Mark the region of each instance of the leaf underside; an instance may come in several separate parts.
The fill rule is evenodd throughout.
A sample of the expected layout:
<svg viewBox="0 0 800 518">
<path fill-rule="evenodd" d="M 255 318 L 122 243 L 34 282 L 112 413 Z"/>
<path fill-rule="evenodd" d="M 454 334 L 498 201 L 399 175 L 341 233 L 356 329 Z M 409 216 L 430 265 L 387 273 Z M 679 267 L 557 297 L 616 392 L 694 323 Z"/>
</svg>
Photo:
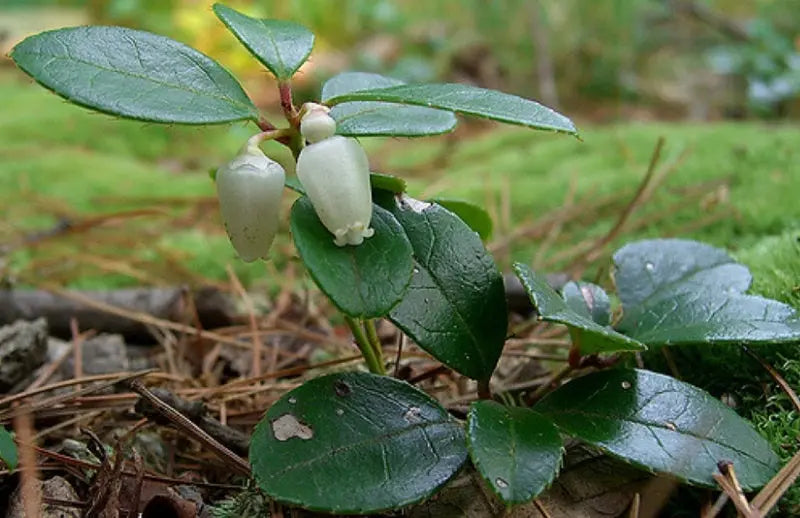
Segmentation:
<svg viewBox="0 0 800 518">
<path fill-rule="evenodd" d="M 521 281 L 533 304 L 542 320 L 564 324 L 570 328 L 572 338 L 582 354 L 590 354 L 594 353 L 637 350 L 643 350 L 647 348 L 638 341 L 617 332 L 610 327 L 602 325 L 592 320 L 588 308 L 584 311 L 577 311 L 550 287 L 545 277 L 531 270 L 528 266 L 521 263 L 515 263 L 512 268 Z"/>
<path fill-rule="evenodd" d="M 440 109 L 538 129 L 574 134 L 578 133 L 574 124 L 565 116 L 536 102 L 513 95 L 463 84 L 410 84 L 368 89 L 361 89 L 347 93 L 338 93 L 329 97 L 326 102 L 331 105 L 337 105 L 345 102 L 362 101 L 374 101 L 414 105 Z"/>
<path fill-rule="evenodd" d="M 330 114 L 337 121 L 337 133 L 346 136 L 388 136 L 413 137 L 442 134 L 453 130 L 457 122 L 456 117 L 450 112 L 423 107 L 379 102 L 347 102 L 334 106 Z M 333 97 L 360 90 L 400 85 L 404 84 L 402 81 L 373 73 L 345 72 L 331 78 L 324 84 L 321 97 L 323 102 Z"/>
</svg>

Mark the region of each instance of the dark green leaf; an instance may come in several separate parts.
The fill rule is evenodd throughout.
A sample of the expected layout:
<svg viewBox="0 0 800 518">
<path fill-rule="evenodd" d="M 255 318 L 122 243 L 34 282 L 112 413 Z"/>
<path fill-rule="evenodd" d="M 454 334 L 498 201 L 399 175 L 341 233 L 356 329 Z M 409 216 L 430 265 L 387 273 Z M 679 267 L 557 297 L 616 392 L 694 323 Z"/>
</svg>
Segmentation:
<svg viewBox="0 0 800 518">
<path fill-rule="evenodd" d="M 4 427 L 0 425 L 0 459 L 5 465 L 8 470 L 12 471 L 16 469 L 18 461 L 17 450 L 14 440 L 10 432 Z"/>
<path fill-rule="evenodd" d="M 717 344 L 768 344 L 800 342 L 800 319 L 794 309 L 780 302 L 743 293 L 750 287 L 751 275 L 747 268 L 737 263 L 723 251 L 698 242 L 674 239 L 662 239 L 637 242 L 623 247 L 613 256 L 616 267 L 615 277 L 620 298 L 623 302 L 624 316 L 618 327 L 621 331 L 652 346 L 712 343 Z"/>
<path fill-rule="evenodd" d="M 374 513 L 415 503 L 431 495 L 458 471 L 467 458 L 463 428 L 431 397 L 406 383 L 387 377 L 361 373 L 339 373 L 316 378 L 289 392 L 271 407 L 254 432 L 251 440 L 250 457 L 254 474 L 260 486 L 269 496 L 281 501 L 315 510 L 337 513 Z"/>
<path fill-rule="evenodd" d="M 508 505 L 525 503 L 538 495 L 552 483 L 560 467 L 563 450 L 561 438 L 557 429 L 549 419 L 527 408 L 505 407 L 493 401 L 478 401 L 472 404 L 468 415 L 467 434 L 468 449 L 473 463 L 495 493 Z"/>
<path fill-rule="evenodd" d="M 443 198 L 434 198 L 429 201 L 438 204 L 453 212 L 473 230 L 478 233 L 482 240 L 487 240 L 490 236 L 492 231 L 493 225 L 491 218 L 486 210 L 479 206 L 463 200 Z"/>
<path fill-rule="evenodd" d="M 404 229 L 413 246 L 415 261 L 411 284 L 401 303 L 391 311 L 389 318 L 420 346 L 439 360 L 460 373 L 475 379 L 484 379 L 490 376 L 498 360 L 504 344 L 508 317 L 502 277 L 489 254 L 483 246 L 477 234 L 455 215 L 440 206 L 419 201 L 406 196 L 399 200 L 393 198 L 391 210 Z"/>
<path fill-rule="evenodd" d="M 741 486 L 747 490 L 756 489 L 770 480 L 780 466 L 779 460 L 765 439 L 731 409 L 702 390 L 664 375 L 640 370 L 615 370 L 593 373 L 569 382 L 544 398 L 534 409 L 549 417 L 564 431 L 627 461 L 651 471 L 668 473 L 688 482 L 713 487 L 717 486 L 711 475 L 717 471 L 717 462 L 724 460 L 733 461 Z"/>
<path fill-rule="evenodd" d="M 333 107 L 330 114 L 337 122 L 337 134 L 349 136 L 402 136 L 411 137 L 440 134 L 451 131 L 457 123 L 456 117 L 450 112 L 423 107 L 377 102 L 346 102 Z M 331 78 L 324 85 L 322 91 L 323 102 L 330 98 L 348 94 L 355 91 L 401 85 L 402 81 L 373 73 L 345 72 Z"/>
<path fill-rule="evenodd" d="M 258 120 L 257 110 L 234 77 L 209 57 L 177 41 L 151 33 L 119 27 L 94 26 L 61 29 L 30 36 L 15 47 L 11 56 L 19 67 L 41 84 L 71 102 L 106 113 L 144 121 L 192 124 L 213 124 L 247 119 Z"/>
<path fill-rule="evenodd" d="M 370 181 L 372 189 L 378 189 L 392 192 L 393 193 L 403 193 L 406 189 L 406 182 L 402 179 L 396 176 L 378 173 L 370 173 Z"/>
<path fill-rule="evenodd" d="M 300 24 L 288 21 L 271 19 L 259 19 L 248 16 L 224 5 L 218 3 L 213 6 L 215 14 L 247 49 L 274 74 L 278 80 L 289 80 L 307 59 L 311 52 L 314 42 L 314 34 Z"/>
<path fill-rule="evenodd" d="M 463 84 L 418 84 L 416 85 L 399 85 L 366 90 L 359 90 L 332 96 L 326 101 L 330 105 L 337 105 L 344 102 L 355 101 L 379 101 L 437 108 L 537 129 L 557 131 L 576 135 L 576 130 L 572 122 L 566 117 L 536 102 L 512 95 Z"/>
<path fill-rule="evenodd" d="M 296 201 L 291 212 L 291 230 L 298 253 L 321 290 L 326 293 L 337 307 L 346 314 L 358 318 L 372 318 L 386 315 L 402 298 L 409 284 L 413 266 L 411 245 L 402 228 L 391 214 L 377 205 L 373 206 L 372 226 L 375 234 L 360 245 L 340 247 L 334 244 L 332 235 L 320 222 L 308 198 L 304 196 Z"/>
<path fill-rule="evenodd" d="M 520 279 L 534 306 L 537 310 L 542 320 L 560 323 L 568 326 L 574 343 L 579 349 L 582 354 L 647 349 L 643 344 L 594 321 L 587 307 L 586 311 L 576 311 L 560 296 L 549 286 L 545 277 L 534 272 L 526 265 L 520 263 L 516 263 L 512 266 L 516 274 Z"/>
<path fill-rule="evenodd" d="M 589 282 L 569 282 L 562 288 L 562 295 L 568 307 L 574 311 L 586 317 L 603 326 L 608 326 L 610 322 L 611 310 L 609 297 L 601 287 Z"/>
</svg>

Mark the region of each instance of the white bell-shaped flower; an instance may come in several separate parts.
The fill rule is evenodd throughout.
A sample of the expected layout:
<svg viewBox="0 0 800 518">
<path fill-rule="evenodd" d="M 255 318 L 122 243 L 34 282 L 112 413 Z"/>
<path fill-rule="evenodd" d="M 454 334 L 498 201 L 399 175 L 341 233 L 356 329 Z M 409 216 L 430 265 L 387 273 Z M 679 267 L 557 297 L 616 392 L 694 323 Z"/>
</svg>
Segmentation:
<svg viewBox="0 0 800 518">
<path fill-rule="evenodd" d="M 216 175 L 216 183 L 222 220 L 232 244 L 243 261 L 251 262 L 259 258 L 266 259 L 271 245 L 278 228 L 280 203 L 285 181 L 285 172 L 281 165 L 268 157 L 258 148 L 258 138 L 254 137 L 246 144 L 235 158 L 219 169 Z"/>
<path fill-rule="evenodd" d="M 304 129 L 301 121 L 301 132 L 306 139 L 312 142 L 302 150 L 297 161 L 296 172 L 321 222 L 334 236 L 334 241 L 337 246 L 358 245 L 375 233 L 370 227 L 372 212 L 372 202 L 368 159 L 361 145 L 354 139 L 341 136 L 332 136 L 335 125 L 327 113 L 321 110 L 311 110 L 304 116 L 303 121 L 310 117 Z M 320 135 L 329 135 L 314 142 Z"/>
<path fill-rule="evenodd" d="M 328 107 L 314 103 L 305 103 L 303 107 L 303 114 L 300 126 L 300 132 L 307 141 L 311 143 L 315 143 L 330 137 L 334 135 L 336 130 L 336 123 L 334 119 L 329 116 L 330 109 Z"/>
</svg>

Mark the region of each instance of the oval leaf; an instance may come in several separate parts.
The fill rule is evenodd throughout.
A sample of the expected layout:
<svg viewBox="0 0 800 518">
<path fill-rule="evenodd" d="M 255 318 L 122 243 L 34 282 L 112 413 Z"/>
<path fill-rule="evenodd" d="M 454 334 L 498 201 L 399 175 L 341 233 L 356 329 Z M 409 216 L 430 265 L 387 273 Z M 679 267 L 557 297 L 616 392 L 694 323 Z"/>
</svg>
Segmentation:
<svg viewBox="0 0 800 518">
<path fill-rule="evenodd" d="M 744 266 L 737 263 L 723 251 L 698 242 L 674 239 L 656 239 L 629 244 L 615 253 L 614 260 L 616 266 L 615 279 L 624 310 L 623 318 L 618 327 L 623 332 L 652 346 L 702 344 L 768 344 L 800 342 L 800 318 L 792 307 L 774 300 L 744 294 L 751 284 L 751 272 Z"/>
<path fill-rule="evenodd" d="M 487 240 L 491 235 L 493 227 L 493 223 L 487 211 L 479 206 L 463 200 L 444 198 L 434 198 L 429 201 L 438 204 L 449 210 L 455 214 L 473 230 L 478 233 L 482 240 Z"/>
<path fill-rule="evenodd" d="M 549 285 L 545 277 L 532 271 L 528 266 L 521 263 L 514 263 L 513 269 L 523 285 L 539 315 L 542 320 L 560 323 L 569 326 L 573 342 L 582 354 L 635 350 L 642 350 L 647 349 L 642 343 L 619 333 L 610 327 L 602 325 L 594 321 L 589 313 L 588 307 L 585 311 L 576 311 L 560 296 Z"/>
<path fill-rule="evenodd" d="M 18 461 L 17 448 L 11 433 L 4 427 L 0 425 L 0 459 L 5 465 L 8 470 L 12 471 L 16 469 Z"/>
<path fill-rule="evenodd" d="M 711 475 L 717 471 L 717 462 L 724 460 L 733 461 L 741 486 L 746 490 L 753 490 L 767 483 L 780 466 L 779 460 L 766 441 L 743 419 L 728 407 L 702 390 L 667 376 L 641 370 L 608 370 L 590 374 L 569 382 L 545 397 L 534 409 L 550 418 L 564 431 L 627 461 L 651 471 L 668 473 L 690 483 L 713 487 L 717 486 Z"/>
<path fill-rule="evenodd" d="M 494 369 L 504 346 L 508 318 L 503 280 L 491 256 L 484 248 L 477 234 L 455 215 L 438 205 L 423 202 L 404 196 L 398 201 L 393 200 L 392 212 L 403 227 L 413 247 L 415 260 L 414 273 L 408 290 L 401 303 L 390 312 L 389 318 L 421 347 L 445 364 L 458 372 L 474 379 L 488 378 Z"/>
<path fill-rule="evenodd" d="M 337 122 L 337 133 L 346 136 L 400 136 L 411 137 L 441 134 L 451 131 L 457 124 L 456 117 L 450 112 L 423 107 L 374 102 L 346 102 L 333 107 L 330 114 Z M 322 91 L 323 102 L 332 97 L 347 94 L 354 91 L 400 85 L 404 84 L 402 81 L 372 73 L 346 72 L 333 77 L 324 84 Z"/>
<path fill-rule="evenodd" d="M 333 96 L 326 101 L 330 105 L 336 105 L 344 102 L 359 101 L 378 101 L 431 107 L 533 128 L 574 134 L 578 133 L 570 119 L 536 102 L 505 93 L 462 84 L 417 84 L 415 85 L 399 85 L 374 89 L 353 91 Z"/>
<path fill-rule="evenodd" d="M 411 245 L 402 228 L 391 214 L 377 205 L 373 206 L 372 228 L 376 232 L 361 245 L 339 247 L 334 244 L 332 235 L 321 223 L 307 197 L 303 196 L 296 201 L 291 212 L 291 230 L 298 253 L 319 287 L 341 311 L 350 316 L 358 318 L 373 318 L 386 315 L 402 298 L 409 284 L 413 266 Z"/>
<path fill-rule="evenodd" d="M 374 173 L 370 173 L 370 185 L 373 190 L 383 190 L 398 194 L 405 192 L 407 186 L 405 181 L 401 178 L 391 175 L 372 172 Z"/>
<path fill-rule="evenodd" d="M 406 383 L 387 377 L 361 373 L 339 373 L 316 378 L 289 392 L 273 405 L 256 428 L 251 439 L 250 456 L 254 474 L 260 486 L 269 496 L 281 501 L 315 510 L 337 513 L 372 513 L 418 502 L 435 492 L 460 469 L 467 457 L 463 428 L 431 397 Z"/>
<path fill-rule="evenodd" d="M 42 85 L 71 102 L 99 111 L 123 117 L 153 122 L 195 124 L 213 124 L 247 119 L 258 120 L 258 111 L 234 77 L 209 57 L 177 41 L 147 32 L 118 27 L 93 26 L 61 29 L 38 34 L 25 39 L 13 49 L 11 56 L 18 66 Z"/>
<path fill-rule="evenodd" d="M 533 499 L 549 486 L 555 478 L 561 465 L 563 446 L 559 432 L 550 420 L 528 408 L 506 407 L 492 401 L 478 401 L 473 403 L 468 414 L 467 435 L 468 450 L 473 463 L 495 493 L 507 505 L 521 504 Z"/>
<path fill-rule="evenodd" d="M 248 16 L 222 4 L 216 3 L 213 7 L 215 14 L 247 49 L 255 57 L 261 62 L 280 80 L 286 80 L 291 78 L 307 59 L 312 50 L 314 42 L 314 34 L 302 25 L 289 21 L 270 19 L 259 19 Z"/>
</svg>

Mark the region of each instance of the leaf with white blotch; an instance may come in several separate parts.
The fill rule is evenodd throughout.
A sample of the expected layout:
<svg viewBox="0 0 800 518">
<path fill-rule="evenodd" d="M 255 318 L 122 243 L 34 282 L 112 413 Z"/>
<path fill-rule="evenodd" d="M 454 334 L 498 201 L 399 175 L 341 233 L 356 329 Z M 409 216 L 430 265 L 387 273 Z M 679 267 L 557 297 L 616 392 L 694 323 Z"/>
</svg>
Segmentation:
<svg viewBox="0 0 800 518">
<path fill-rule="evenodd" d="M 346 514 L 366 514 L 401 507 L 423 500 L 445 484 L 465 464 L 467 453 L 463 428 L 436 400 L 409 384 L 384 376 L 352 372 L 332 374 L 313 379 L 287 393 L 271 407 L 252 435 L 249 456 L 257 482 L 265 493 L 276 500 L 318 511 Z"/>
<path fill-rule="evenodd" d="M 392 214 L 374 204 L 371 226 L 375 234 L 357 246 L 338 246 L 334 244 L 333 236 L 321 223 L 309 199 L 305 195 L 296 201 L 291 210 L 291 232 L 298 252 L 309 272 L 320 288 L 343 313 L 356 318 L 372 318 L 384 316 L 403 298 L 409 284 L 412 272 L 412 247 L 402 228 Z"/>
<path fill-rule="evenodd" d="M 749 288 L 752 279 L 748 269 L 735 261 L 722 250 L 698 242 L 675 239 L 657 239 L 632 243 L 618 250 L 614 255 L 616 286 L 625 311 L 617 329 L 629 336 L 653 346 L 704 344 L 743 344 L 756 345 L 800 342 L 800 318 L 792 307 L 777 301 L 743 293 Z"/>
<path fill-rule="evenodd" d="M 358 90 L 331 96 L 325 101 L 330 105 L 338 105 L 345 102 L 362 101 L 376 101 L 430 107 L 532 128 L 574 134 L 578 133 L 571 120 L 555 111 L 536 102 L 513 95 L 463 84 L 410 84 Z"/>
<path fill-rule="evenodd" d="M 458 372 L 474 379 L 485 379 L 491 375 L 503 349 L 507 328 L 507 309 L 502 275 L 477 235 L 458 217 L 443 207 L 404 196 L 389 199 L 389 208 L 408 236 L 414 251 L 414 272 L 408 290 L 400 304 L 391 311 L 388 317 L 420 346 L 440 361 Z"/>
<path fill-rule="evenodd" d="M 651 471 L 670 474 L 689 483 L 712 487 L 717 487 L 712 475 L 717 471 L 717 463 L 724 460 L 733 462 L 741 485 L 746 490 L 753 490 L 765 484 L 778 470 L 780 462 L 767 441 L 730 408 L 700 389 L 664 375 L 642 370 L 614 369 L 592 373 L 569 382 L 543 398 L 533 409 L 548 417 L 565 432 L 620 458 Z"/>
<path fill-rule="evenodd" d="M 536 497 L 552 483 L 558 473 L 563 453 L 562 441 L 558 430 L 549 419 L 527 408 L 505 407 L 493 401 L 477 401 L 471 405 L 467 420 L 467 441 L 471 459 L 478 470 L 494 492 L 508 505 L 522 504 Z"/>
<path fill-rule="evenodd" d="M 638 341 L 621 334 L 610 327 L 598 323 L 593 320 L 588 308 L 583 311 L 577 311 L 551 288 L 545 277 L 532 271 L 528 266 L 521 263 L 514 263 L 513 269 L 523 285 L 539 315 L 542 320 L 564 324 L 569 327 L 573 344 L 577 346 L 581 354 L 637 350 L 643 350 L 647 347 Z"/>
<path fill-rule="evenodd" d="M 12 50 L 11 57 L 20 68 L 42 85 L 71 102 L 91 109 L 118 116 L 152 122 L 194 124 L 211 124 L 259 118 L 258 111 L 234 77 L 211 58 L 177 41 L 147 32 L 118 27 L 89 26 L 54 30 L 27 37 Z"/>
<path fill-rule="evenodd" d="M 330 114 L 337 121 L 337 133 L 346 136 L 399 136 L 412 137 L 441 134 L 451 131 L 457 123 L 456 117 L 450 112 L 423 107 L 377 102 L 346 102 L 333 107 Z M 402 81 L 373 73 L 345 72 L 331 78 L 324 84 L 321 97 L 323 102 L 330 98 L 361 90 L 379 88 L 404 84 Z"/>
<path fill-rule="evenodd" d="M 222 4 L 216 3 L 213 7 L 215 14 L 247 49 L 254 56 L 260 61 L 280 80 L 286 80 L 291 78 L 307 59 L 311 52 L 314 42 L 314 34 L 302 25 L 290 21 L 271 19 L 261 19 L 248 16 Z"/>
</svg>

